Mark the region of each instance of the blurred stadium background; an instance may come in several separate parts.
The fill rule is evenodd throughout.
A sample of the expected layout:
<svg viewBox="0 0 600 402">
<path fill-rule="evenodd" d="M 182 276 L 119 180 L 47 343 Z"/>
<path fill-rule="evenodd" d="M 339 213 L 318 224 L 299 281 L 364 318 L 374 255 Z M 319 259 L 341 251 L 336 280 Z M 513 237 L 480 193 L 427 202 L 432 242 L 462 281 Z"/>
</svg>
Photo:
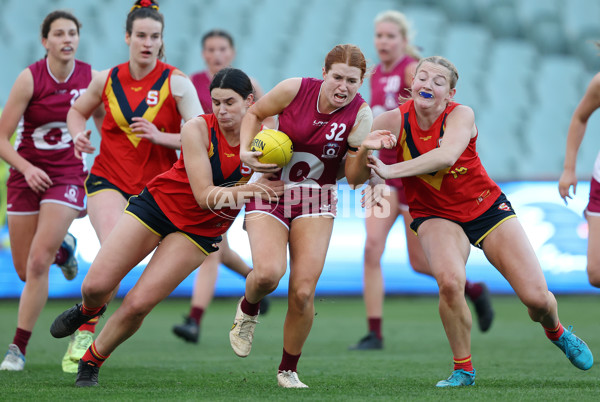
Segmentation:
<svg viewBox="0 0 600 402">
<path fill-rule="evenodd" d="M 167 61 L 189 74 L 204 68 L 200 50 L 200 37 L 208 30 L 218 28 L 230 31 L 236 42 L 237 56 L 235 64 L 257 79 L 266 92 L 282 79 L 294 76 L 319 76 L 324 57 L 336 43 L 353 43 L 360 46 L 372 67 L 377 63 L 373 42 L 373 17 L 382 10 L 396 9 L 406 14 L 413 26 L 415 44 L 420 47 L 424 56 L 441 54 L 455 63 L 460 73 L 456 100 L 474 108 L 480 133 L 477 149 L 490 175 L 502 184 L 530 235 L 553 290 L 567 292 L 594 292 L 585 275 L 585 249 L 587 245 L 587 229 L 581 213 L 586 204 L 589 178 L 600 143 L 600 115 L 592 115 L 578 161 L 578 175 L 581 181 L 576 199 L 566 207 L 558 196 L 555 183 L 561 173 L 566 135 L 571 115 L 592 77 L 600 68 L 600 57 L 593 41 L 600 40 L 600 0 L 197 0 L 160 0 L 160 8 L 166 19 L 165 37 Z M 124 42 L 125 17 L 133 2 L 121 0 L 88 1 L 76 0 L 0 0 L 0 106 L 5 102 L 13 82 L 21 70 L 44 55 L 39 36 L 39 26 L 45 15 L 56 8 L 72 10 L 83 24 L 78 58 L 91 63 L 94 69 L 103 70 L 128 59 L 128 49 Z M 324 292 L 360 293 L 362 276 L 362 252 L 364 233 L 361 217 L 351 214 L 338 220 L 333 242 L 320 289 Z M 411 272 L 406 256 L 402 226 L 398 225 L 391 234 L 383 263 L 388 291 L 435 293 L 434 282 Z M 97 242 L 87 220 L 78 220 L 72 229 L 79 239 L 79 253 L 83 275 L 97 249 Z M 486 264 L 480 252 L 474 252 L 469 267 L 471 277 L 490 280 L 493 292 L 510 292 L 504 280 Z M 18 297 L 21 287 L 9 260 L 3 259 L 0 271 L 0 297 Z M 58 272 L 51 272 L 51 296 L 77 296 L 82 275 L 72 283 L 65 283 Z M 220 273 L 217 295 L 232 295 L 243 289 L 243 282 L 225 270 Z M 250 260 L 245 236 L 236 224 L 232 232 L 233 247 Z M 191 292 L 192 279 L 188 278 L 175 293 L 185 295 Z M 353 195 L 349 195 L 345 211 L 355 211 Z M 362 96 L 369 100 L 369 90 L 367 82 L 361 89 Z M 284 279 L 279 291 L 285 293 Z"/>
</svg>

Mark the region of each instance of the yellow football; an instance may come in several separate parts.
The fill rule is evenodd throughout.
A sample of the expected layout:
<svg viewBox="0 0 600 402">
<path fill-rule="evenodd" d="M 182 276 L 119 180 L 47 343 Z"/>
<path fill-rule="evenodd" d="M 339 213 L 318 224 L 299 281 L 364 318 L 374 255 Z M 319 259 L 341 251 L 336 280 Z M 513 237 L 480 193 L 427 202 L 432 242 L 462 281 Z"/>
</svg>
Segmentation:
<svg viewBox="0 0 600 402">
<path fill-rule="evenodd" d="M 258 158 L 259 162 L 266 164 L 276 164 L 280 167 L 287 165 L 291 160 L 293 153 L 293 145 L 289 137 L 283 132 L 272 129 L 264 129 L 255 136 L 251 144 L 250 151 L 259 151 L 263 154 Z"/>
</svg>

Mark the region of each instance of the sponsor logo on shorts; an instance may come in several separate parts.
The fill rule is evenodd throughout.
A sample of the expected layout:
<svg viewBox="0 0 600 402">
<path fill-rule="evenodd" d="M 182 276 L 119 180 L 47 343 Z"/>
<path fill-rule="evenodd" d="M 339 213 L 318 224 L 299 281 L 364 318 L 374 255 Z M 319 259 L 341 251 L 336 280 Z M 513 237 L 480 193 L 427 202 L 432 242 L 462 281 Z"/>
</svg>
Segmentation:
<svg viewBox="0 0 600 402">
<path fill-rule="evenodd" d="M 510 207 L 504 202 L 498 206 L 498 209 L 503 210 L 508 212 L 512 211 L 511 207 Z"/>
<path fill-rule="evenodd" d="M 66 191 L 64 195 L 65 199 L 75 204 L 76 203 L 78 202 L 79 189 L 77 186 L 73 185 L 68 185 Z"/>
</svg>

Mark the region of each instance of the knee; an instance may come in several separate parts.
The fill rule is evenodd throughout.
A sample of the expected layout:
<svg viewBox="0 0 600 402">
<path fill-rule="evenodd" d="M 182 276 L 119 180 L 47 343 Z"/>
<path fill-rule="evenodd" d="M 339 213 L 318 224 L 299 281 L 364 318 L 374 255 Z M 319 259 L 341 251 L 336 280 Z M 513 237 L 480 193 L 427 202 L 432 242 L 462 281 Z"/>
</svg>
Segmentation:
<svg viewBox="0 0 600 402">
<path fill-rule="evenodd" d="M 273 266 L 262 266 L 258 269 L 254 268 L 253 274 L 256 285 L 262 290 L 271 292 L 276 289 L 281 278 L 280 274 L 277 273 L 280 271 Z"/>
<path fill-rule="evenodd" d="M 379 266 L 380 261 L 384 251 L 385 245 L 385 241 L 381 242 L 374 239 L 368 237 L 365 244 L 364 257 L 365 267 Z"/>
<path fill-rule="evenodd" d="M 107 302 L 112 290 L 110 289 L 106 289 L 96 282 L 97 281 L 90 280 L 88 276 L 86 276 L 83 281 L 81 288 L 81 292 L 84 299 L 98 301 L 98 303 L 103 303 Z"/>
<path fill-rule="evenodd" d="M 436 277 L 438 283 L 440 300 L 444 300 L 447 304 L 454 304 L 458 298 L 464 298 L 465 278 L 451 273 L 444 273 Z"/>
<path fill-rule="evenodd" d="M 600 288 L 600 266 L 596 266 L 592 267 L 593 266 L 588 265 L 587 269 L 588 275 L 588 279 L 590 284 L 595 287 Z"/>
<path fill-rule="evenodd" d="M 417 255 L 409 253 L 409 261 L 411 266 L 413 270 L 419 273 L 424 274 L 431 275 L 431 271 L 429 268 L 428 261 L 423 254 Z"/>
<path fill-rule="evenodd" d="M 542 317 L 546 315 L 551 311 L 553 306 L 555 303 L 554 299 L 550 292 L 546 290 L 537 290 L 528 293 L 528 294 L 522 297 L 522 302 L 527 306 L 531 313 L 536 317 Z"/>
<path fill-rule="evenodd" d="M 140 321 L 144 319 L 147 314 L 151 311 L 152 305 L 142 298 L 134 297 L 126 297 L 123 301 L 121 308 L 124 316 L 126 320 L 134 322 Z"/>
<path fill-rule="evenodd" d="M 35 252 L 30 254 L 27 263 L 26 270 L 26 276 L 30 279 L 36 278 L 47 274 L 51 265 L 53 260 L 53 256 L 51 256 L 46 252 Z"/>
<path fill-rule="evenodd" d="M 311 311 L 314 303 L 314 289 L 312 290 L 307 286 L 297 289 L 293 290 L 289 295 L 289 308 L 292 309 L 301 314 Z"/>
</svg>

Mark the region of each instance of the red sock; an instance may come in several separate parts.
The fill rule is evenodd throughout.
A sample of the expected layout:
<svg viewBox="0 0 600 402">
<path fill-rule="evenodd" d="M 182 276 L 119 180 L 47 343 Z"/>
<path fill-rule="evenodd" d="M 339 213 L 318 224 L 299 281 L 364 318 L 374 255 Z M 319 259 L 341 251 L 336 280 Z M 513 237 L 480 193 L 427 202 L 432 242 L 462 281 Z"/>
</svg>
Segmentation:
<svg viewBox="0 0 600 402">
<path fill-rule="evenodd" d="M 284 348 L 281 362 L 279 368 L 279 372 L 286 371 L 290 371 L 297 372 L 297 364 L 301 355 L 301 354 L 296 355 L 292 355 L 288 353 Z"/>
<path fill-rule="evenodd" d="M 260 302 L 260 300 L 258 303 L 254 304 L 248 302 L 245 296 L 244 297 L 241 303 L 241 310 L 246 314 L 251 316 L 255 316 L 259 314 Z"/>
<path fill-rule="evenodd" d="M 465 293 L 471 300 L 475 300 L 482 294 L 483 290 L 483 288 L 480 283 L 476 282 L 472 282 L 468 280 L 466 280 L 465 287 Z"/>
<path fill-rule="evenodd" d="M 98 352 L 95 346 L 95 340 L 87 350 L 81 360 L 88 364 L 100 367 L 110 355 L 104 356 L 99 353 Z"/>
<path fill-rule="evenodd" d="M 60 246 L 56 253 L 55 257 L 54 264 L 60 265 L 65 263 L 67 260 L 68 254 L 67 250 Z"/>
<path fill-rule="evenodd" d="M 468 355 L 468 356 L 464 358 L 458 359 L 454 356 L 454 370 L 457 370 L 462 369 L 462 370 L 471 372 L 473 369 L 471 355 Z"/>
<path fill-rule="evenodd" d="M 88 331 L 92 333 L 96 333 L 95 332 L 96 325 L 101 317 L 98 316 L 91 319 L 79 327 L 79 331 Z"/>
<path fill-rule="evenodd" d="M 190 319 L 191 318 L 199 325 L 203 315 L 204 311 L 204 309 L 200 307 L 196 307 L 192 306 L 189 315 Z"/>
<path fill-rule="evenodd" d="M 95 308 L 91 308 L 87 307 L 82 303 L 81 307 L 81 311 L 84 315 L 91 316 L 92 316 L 98 313 L 104 306 L 103 304 L 102 306 Z"/>
<path fill-rule="evenodd" d="M 557 341 L 562 335 L 564 332 L 564 328 L 559 322 L 557 326 L 553 329 L 551 329 L 543 327 L 545 331 L 547 338 L 553 341 Z"/>
<path fill-rule="evenodd" d="M 378 339 L 382 339 L 382 330 L 381 332 L 382 326 L 382 319 L 383 318 L 380 317 L 376 318 L 368 318 L 368 324 L 369 332 L 375 332 L 376 335 Z"/>
<path fill-rule="evenodd" d="M 14 344 L 19 347 L 20 350 L 23 355 L 27 354 L 26 353 L 26 348 L 28 344 L 28 342 L 32 334 L 32 332 L 31 331 L 27 331 L 20 328 L 17 328 L 13 340 L 13 344 Z"/>
</svg>

